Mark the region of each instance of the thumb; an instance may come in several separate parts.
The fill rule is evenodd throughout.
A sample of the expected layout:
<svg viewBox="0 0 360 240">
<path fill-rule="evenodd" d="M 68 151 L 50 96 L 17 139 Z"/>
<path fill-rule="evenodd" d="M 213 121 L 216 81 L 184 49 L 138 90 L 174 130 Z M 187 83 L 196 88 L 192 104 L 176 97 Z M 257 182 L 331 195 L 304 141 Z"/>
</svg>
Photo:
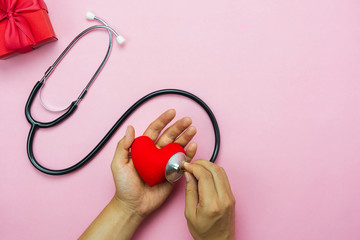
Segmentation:
<svg viewBox="0 0 360 240">
<path fill-rule="evenodd" d="M 188 172 L 186 172 L 184 173 L 187 181 L 186 188 L 185 210 L 185 214 L 186 218 L 194 218 L 196 215 L 197 206 L 199 201 L 198 190 L 197 181 L 194 176 L 190 173 Z"/>
<path fill-rule="evenodd" d="M 132 126 L 128 126 L 126 130 L 125 136 L 119 141 L 117 145 L 112 163 L 112 165 L 117 166 L 121 166 L 129 162 L 129 149 L 134 140 L 135 136 L 135 131 L 133 127 Z"/>
</svg>

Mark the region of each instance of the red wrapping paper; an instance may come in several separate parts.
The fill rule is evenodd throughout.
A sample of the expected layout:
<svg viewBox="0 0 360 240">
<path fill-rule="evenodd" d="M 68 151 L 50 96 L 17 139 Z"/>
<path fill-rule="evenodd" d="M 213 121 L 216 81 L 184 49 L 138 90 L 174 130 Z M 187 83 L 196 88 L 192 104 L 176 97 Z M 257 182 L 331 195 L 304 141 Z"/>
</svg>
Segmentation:
<svg viewBox="0 0 360 240">
<path fill-rule="evenodd" d="M 0 45 L 0 59 L 5 59 L 16 54 L 29 52 L 49 42 L 57 40 L 49 18 L 47 8 L 43 0 L 0 0 Z M 12 25 L 14 26 L 7 26 Z"/>
</svg>

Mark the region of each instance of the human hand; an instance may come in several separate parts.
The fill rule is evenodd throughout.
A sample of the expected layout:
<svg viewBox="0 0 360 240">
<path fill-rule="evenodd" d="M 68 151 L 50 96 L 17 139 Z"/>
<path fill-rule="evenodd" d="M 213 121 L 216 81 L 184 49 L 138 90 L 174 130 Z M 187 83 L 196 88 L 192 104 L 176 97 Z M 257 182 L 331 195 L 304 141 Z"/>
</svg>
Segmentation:
<svg viewBox="0 0 360 240">
<path fill-rule="evenodd" d="M 187 180 L 186 193 L 186 201 L 185 214 L 187 221 L 189 230 L 195 240 L 205 239 L 209 240 L 214 239 L 235 239 L 235 199 L 232 193 L 228 179 L 224 169 L 211 162 L 204 160 L 198 160 L 191 163 L 185 163 L 185 175 Z"/>
<path fill-rule="evenodd" d="M 125 136 L 119 142 L 117 146 L 111 166 L 116 189 L 115 195 L 113 199 L 121 209 L 125 209 L 134 213 L 142 219 L 144 218 L 163 203 L 171 192 L 174 184 L 165 181 L 153 187 L 149 187 L 141 178 L 135 168 L 130 156 L 129 151 L 135 137 L 135 132 L 133 126 L 128 126 Z M 187 117 L 181 119 L 165 130 L 163 134 L 159 137 L 160 133 L 175 116 L 176 113 L 174 109 L 170 109 L 162 114 L 162 115 L 149 125 L 143 135 L 149 137 L 155 142 L 157 147 L 161 148 L 172 142 L 179 143 L 183 148 L 189 143 L 196 133 L 196 128 L 191 126 L 192 120 Z M 191 143 L 186 150 L 187 161 L 190 161 L 196 153 L 197 147 L 196 143 Z"/>
</svg>

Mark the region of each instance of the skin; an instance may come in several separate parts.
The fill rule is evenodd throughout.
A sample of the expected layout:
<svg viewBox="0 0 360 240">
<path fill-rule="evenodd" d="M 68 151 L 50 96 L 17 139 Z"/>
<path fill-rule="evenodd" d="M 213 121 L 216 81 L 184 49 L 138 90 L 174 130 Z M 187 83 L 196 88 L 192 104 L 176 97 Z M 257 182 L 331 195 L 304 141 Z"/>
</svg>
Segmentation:
<svg viewBox="0 0 360 240">
<path fill-rule="evenodd" d="M 232 193 L 228 179 L 224 169 L 206 160 L 197 160 L 190 164 L 185 162 L 185 175 L 187 180 L 186 195 L 185 216 L 187 220 L 188 228 L 194 239 L 199 240 L 205 239 L 209 240 L 216 239 L 235 239 L 235 199 Z"/>
<path fill-rule="evenodd" d="M 128 126 L 124 137 L 119 141 L 112 161 L 111 168 L 116 188 L 116 191 L 112 199 L 99 215 L 86 230 L 79 239 L 118 239 L 131 239 L 137 228 L 148 215 L 163 204 L 173 189 L 173 184 L 166 181 L 151 188 L 141 179 L 134 166 L 129 153 L 129 149 L 135 138 L 135 131 L 132 126 Z M 200 239 L 207 234 L 212 234 L 212 226 L 220 219 L 218 215 L 214 215 L 209 219 L 204 219 L 205 210 L 201 211 L 201 215 L 197 213 L 196 209 L 199 208 L 195 203 L 197 199 L 210 198 L 214 196 L 219 197 L 214 191 L 198 191 L 204 189 L 203 182 L 210 181 L 215 187 L 215 182 L 222 185 L 218 187 L 224 187 L 223 181 L 226 181 L 223 177 L 219 180 L 215 180 L 208 175 L 200 174 L 200 164 L 196 163 L 186 166 L 187 173 L 187 187 L 186 208 L 188 225 L 191 233 L 195 239 Z M 160 135 L 162 131 L 174 118 L 176 113 L 174 109 L 170 109 L 161 115 L 149 125 L 143 135 L 151 138 L 159 149 L 173 142 L 179 143 L 183 147 L 188 146 L 186 150 L 187 161 L 190 162 L 196 153 L 197 147 L 195 143 L 188 144 L 196 134 L 196 128 L 191 126 L 192 120 L 187 117 L 182 118 L 169 127 Z M 203 224 L 196 225 L 196 221 L 202 221 L 205 220 Z M 201 209 L 209 205 L 201 204 Z M 209 169 L 207 165 L 203 168 Z"/>
</svg>

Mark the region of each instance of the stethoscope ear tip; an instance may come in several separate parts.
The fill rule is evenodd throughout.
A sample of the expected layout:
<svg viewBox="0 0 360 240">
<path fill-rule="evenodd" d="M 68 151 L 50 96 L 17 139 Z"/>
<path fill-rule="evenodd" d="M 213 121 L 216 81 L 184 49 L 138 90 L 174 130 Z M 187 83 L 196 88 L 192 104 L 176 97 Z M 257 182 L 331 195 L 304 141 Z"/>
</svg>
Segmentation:
<svg viewBox="0 0 360 240">
<path fill-rule="evenodd" d="M 116 41 L 121 45 L 125 43 L 125 38 L 120 35 L 119 34 L 116 38 Z"/>
<path fill-rule="evenodd" d="M 86 13 L 86 18 L 90 20 L 94 20 L 95 16 L 95 14 L 89 11 Z"/>
</svg>

